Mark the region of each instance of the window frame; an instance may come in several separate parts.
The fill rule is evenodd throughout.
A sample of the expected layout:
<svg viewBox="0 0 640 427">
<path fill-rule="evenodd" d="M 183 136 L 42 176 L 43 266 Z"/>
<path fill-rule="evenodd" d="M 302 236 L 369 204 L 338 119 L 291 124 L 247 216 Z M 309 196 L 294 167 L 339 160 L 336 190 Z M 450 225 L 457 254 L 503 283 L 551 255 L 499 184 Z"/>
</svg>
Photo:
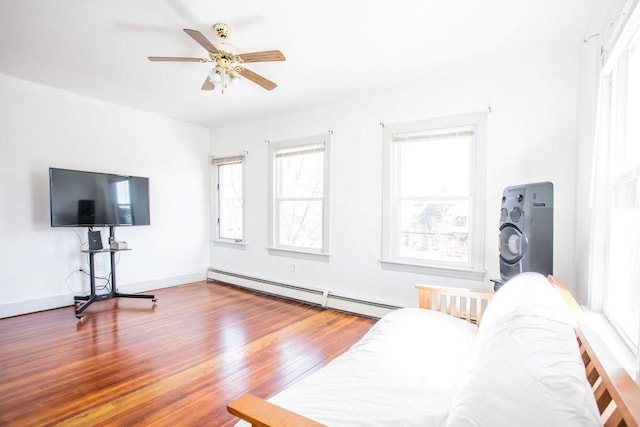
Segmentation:
<svg viewBox="0 0 640 427">
<path fill-rule="evenodd" d="M 327 261 L 330 254 L 330 141 L 330 133 L 329 133 L 275 142 L 269 142 L 269 215 L 268 238 L 268 252 L 272 255 L 300 257 L 306 259 Z M 323 168 L 323 195 L 322 200 L 323 204 L 322 213 L 323 217 L 322 224 L 322 247 L 318 250 L 296 246 L 278 245 L 279 235 L 278 213 L 277 206 L 277 191 L 278 179 L 276 171 L 277 167 L 276 163 L 278 151 L 285 149 L 289 150 L 300 148 L 302 152 L 305 148 L 314 145 L 324 145 Z"/>
<path fill-rule="evenodd" d="M 605 238 L 606 256 L 604 260 L 604 270 L 602 311 L 606 318 L 640 363 L 640 334 L 635 336 L 629 333 L 634 329 L 638 330 L 640 319 L 634 326 L 622 324 L 616 312 L 617 307 L 611 306 L 610 302 L 615 286 L 611 281 L 611 271 L 613 260 L 612 228 L 614 221 L 614 212 L 615 208 L 614 195 L 619 188 L 630 182 L 636 181 L 636 187 L 640 178 L 640 163 L 633 165 L 625 164 L 624 160 L 630 158 L 625 152 L 627 142 L 626 129 L 627 121 L 630 117 L 627 112 L 628 98 L 631 93 L 629 88 L 630 66 L 628 54 L 632 47 L 640 50 L 640 27 L 636 35 L 620 53 L 616 58 L 615 64 L 611 65 L 605 81 L 609 86 L 608 91 L 609 96 L 606 100 L 609 109 L 608 146 L 610 151 L 608 180 L 606 187 L 610 197 L 606 211 L 607 232 Z M 636 51 L 635 55 L 640 55 L 640 51 Z"/>
<path fill-rule="evenodd" d="M 211 179 L 212 185 L 211 194 L 212 206 L 210 222 L 211 224 L 211 241 L 215 244 L 234 247 L 245 247 L 247 239 L 246 228 L 247 220 L 246 197 L 246 154 L 239 154 L 241 155 L 218 157 L 211 157 L 210 161 L 211 165 Z M 220 235 L 220 210 L 222 207 L 220 201 L 220 166 L 232 164 L 240 164 L 242 167 L 242 175 L 241 173 L 242 183 L 241 187 L 242 195 L 242 239 L 227 238 Z"/>
<path fill-rule="evenodd" d="M 615 24 L 609 27 L 607 40 L 601 50 L 600 83 L 598 89 L 597 119 L 594 135 L 595 142 L 593 149 L 590 203 L 591 217 L 588 282 L 589 308 L 597 312 L 606 320 L 605 325 L 615 331 L 608 337 L 607 331 L 603 335 L 613 342 L 623 343 L 618 350 L 616 356 L 640 385 L 640 336 L 632 337 L 627 333 L 636 325 L 640 335 L 640 324 L 622 327 L 609 312 L 610 272 L 611 247 L 612 243 L 611 225 L 615 220 L 613 216 L 616 186 L 635 175 L 637 180 L 640 175 L 640 169 L 635 165 L 624 165 L 619 168 L 621 138 L 626 139 L 625 130 L 626 120 L 620 118 L 627 115 L 627 94 L 631 92 L 627 85 L 628 69 L 621 70 L 620 66 L 627 67 L 629 58 L 625 56 L 633 49 L 640 49 L 640 3 L 636 1 L 627 1 Z M 628 350 L 630 364 L 625 363 L 624 353 Z"/>
<path fill-rule="evenodd" d="M 486 168 L 486 138 L 487 112 L 478 112 L 445 117 L 434 118 L 384 126 L 382 130 L 383 148 L 383 195 L 382 218 L 382 250 L 380 263 L 383 269 L 422 274 L 480 281 L 484 280 L 485 272 L 485 244 Z M 469 195 L 470 210 L 469 225 L 469 260 L 466 264 L 401 257 L 397 245 L 399 237 L 399 223 L 398 219 L 399 203 L 395 181 L 398 174 L 399 167 L 393 148 L 393 135 L 399 133 L 426 132 L 449 128 L 459 128 L 474 126 L 474 139 L 471 143 L 470 152 Z"/>
</svg>

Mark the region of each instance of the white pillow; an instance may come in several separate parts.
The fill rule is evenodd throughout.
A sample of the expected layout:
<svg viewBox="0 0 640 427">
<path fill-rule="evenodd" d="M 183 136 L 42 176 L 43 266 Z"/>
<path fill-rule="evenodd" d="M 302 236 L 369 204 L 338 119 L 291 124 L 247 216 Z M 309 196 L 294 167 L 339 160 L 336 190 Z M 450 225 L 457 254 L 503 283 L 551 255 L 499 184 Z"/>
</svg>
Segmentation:
<svg viewBox="0 0 640 427">
<path fill-rule="evenodd" d="M 585 371 L 568 311 L 560 297 L 545 277 L 536 273 L 526 273 L 507 282 L 496 294 L 490 303 L 479 330 L 475 348 L 467 371 L 459 385 L 447 422 L 448 426 L 593 426 L 601 424 L 594 396 L 585 375 Z"/>
</svg>

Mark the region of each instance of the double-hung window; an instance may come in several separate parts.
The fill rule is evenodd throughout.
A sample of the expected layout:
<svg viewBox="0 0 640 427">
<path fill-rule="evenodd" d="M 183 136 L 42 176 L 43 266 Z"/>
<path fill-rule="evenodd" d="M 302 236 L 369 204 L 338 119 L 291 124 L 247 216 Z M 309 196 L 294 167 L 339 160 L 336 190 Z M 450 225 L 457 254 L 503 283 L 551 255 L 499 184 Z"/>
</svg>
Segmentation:
<svg viewBox="0 0 640 427">
<path fill-rule="evenodd" d="M 213 197 L 212 222 L 213 240 L 232 243 L 243 243 L 245 239 L 245 214 L 244 191 L 244 156 L 233 156 L 235 157 L 216 158 L 212 159 Z"/>
<path fill-rule="evenodd" d="M 592 271 L 591 275 L 592 293 L 600 295 L 603 301 L 592 298 L 592 306 L 603 306 L 604 313 L 636 356 L 637 367 L 640 372 L 640 263 L 640 5 L 633 10 L 627 10 L 619 24 L 620 31 L 614 35 L 614 41 L 605 48 L 605 61 L 602 72 L 600 100 L 599 132 L 594 166 L 594 223 L 592 245 Z"/>
<path fill-rule="evenodd" d="M 278 143 L 270 143 L 271 203 L 270 249 L 328 255 L 329 233 L 328 221 L 329 213 L 329 134 Z"/>
<path fill-rule="evenodd" d="M 484 220 L 485 170 L 484 163 L 486 114 L 480 113 L 387 126 L 383 128 L 384 157 L 383 206 L 383 243 L 382 264 L 384 268 L 477 280 L 482 280 L 484 273 Z"/>
</svg>

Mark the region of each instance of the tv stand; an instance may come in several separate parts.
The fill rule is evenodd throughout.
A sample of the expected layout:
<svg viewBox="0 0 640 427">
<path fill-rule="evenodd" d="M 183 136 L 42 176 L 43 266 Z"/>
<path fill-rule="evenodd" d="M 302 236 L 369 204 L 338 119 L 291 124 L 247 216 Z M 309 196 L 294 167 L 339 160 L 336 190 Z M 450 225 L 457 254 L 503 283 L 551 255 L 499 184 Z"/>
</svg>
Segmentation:
<svg viewBox="0 0 640 427">
<path fill-rule="evenodd" d="M 93 302 L 116 298 L 124 298 L 151 299 L 155 304 L 156 300 L 155 295 L 143 294 L 128 294 L 118 292 L 116 286 L 115 258 L 116 252 L 127 251 L 131 249 L 110 249 L 110 243 L 115 240 L 114 226 L 109 226 L 109 248 L 90 250 L 83 250 L 80 252 L 89 254 L 90 295 L 86 295 L 74 296 L 75 310 L 75 317 L 80 320 L 84 317 L 82 314 Z M 111 287 L 110 292 L 103 294 L 96 294 L 94 255 L 101 253 L 110 253 Z"/>
</svg>

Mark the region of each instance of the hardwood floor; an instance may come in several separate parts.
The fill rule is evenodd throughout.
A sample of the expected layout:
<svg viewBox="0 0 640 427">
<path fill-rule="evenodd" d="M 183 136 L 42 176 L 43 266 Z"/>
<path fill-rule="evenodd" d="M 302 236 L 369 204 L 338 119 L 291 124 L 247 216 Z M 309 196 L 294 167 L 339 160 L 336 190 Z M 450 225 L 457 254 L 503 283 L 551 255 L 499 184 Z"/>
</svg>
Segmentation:
<svg viewBox="0 0 640 427">
<path fill-rule="evenodd" d="M 156 291 L 158 302 L 154 308 L 149 300 L 129 299 L 107 300 L 95 303 L 87 309 L 85 319 L 79 323 L 75 318 L 73 308 L 69 307 L 0 320 L 0 425 L 203 425 L 222 426 L 234 424 L 237 420 L 226 412 L 226 403 L 246 391 L 267 398 L 299 378 L 312 372 L 346 350 L 371 327 L 373 320 L 266 296 L 214 282 L 200 282 Z"/>
</svg>

